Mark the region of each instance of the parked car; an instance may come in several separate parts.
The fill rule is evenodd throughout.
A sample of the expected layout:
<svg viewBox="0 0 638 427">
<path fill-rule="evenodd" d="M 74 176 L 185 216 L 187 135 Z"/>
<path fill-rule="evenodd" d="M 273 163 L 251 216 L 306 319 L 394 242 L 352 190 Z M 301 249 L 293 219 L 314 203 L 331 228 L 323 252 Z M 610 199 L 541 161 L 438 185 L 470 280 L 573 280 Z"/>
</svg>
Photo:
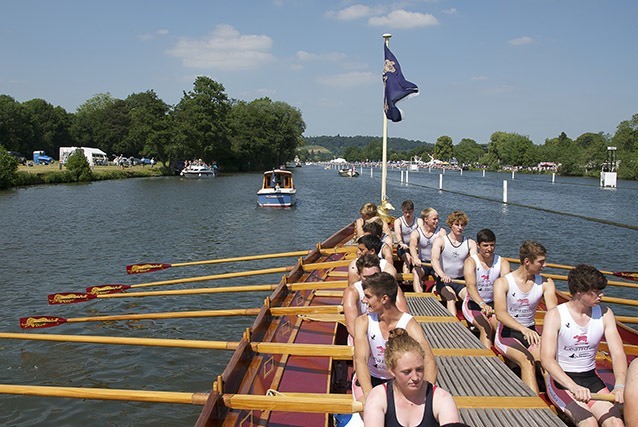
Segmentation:
<svg viewBox="0 0 638 427">
<path fill-rule="evenodd" d="M 19 164 L 25 165 L 27 161 L 25 156 L 20 153 L 21 152 L 13 151 L 8 151 L 8 154 L 12 156 L 17 160 Z"/>
<path fill-rule="evenodd" d="M 45 152 L 40 150 L 41 151 L 34 151 L 33 154 L 33 160 L 34 164 L 41 164 L 48 165 L 54 162 L 54 159 L 46 154 Z"/>
</svg>

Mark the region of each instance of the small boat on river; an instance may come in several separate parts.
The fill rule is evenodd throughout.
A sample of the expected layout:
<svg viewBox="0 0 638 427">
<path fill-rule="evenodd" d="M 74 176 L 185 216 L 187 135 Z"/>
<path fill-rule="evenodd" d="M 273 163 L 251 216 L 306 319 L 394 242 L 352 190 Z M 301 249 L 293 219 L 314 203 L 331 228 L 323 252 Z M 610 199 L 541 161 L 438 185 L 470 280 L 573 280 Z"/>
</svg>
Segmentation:
<svg viewBox="0 0 638 427">
<path fill-rule="evenodd" d="M 187 166 L 180 172 L 180 176 L 189 179 L 201 179 L 212 178 L 216 176 L 215 168 L 204 164 L 192 164 Z"/>
<path fill-rule="evenodd" d="M 353 165 L 352 167 L 340 169 L 339 171 L 339 175 L 343 177 L 351 177 L 349 178 L 357 177 L 360 175 L 359 173 Z"/>
<path fill-rule="evenodd" d="M 262 187 L 257 193 L 259 207 L 293 207 L 296 203 L 296 191 L 291 172 L 283 169 L 275 169 L 264 172 L 262 183 Z"/>
</svg>

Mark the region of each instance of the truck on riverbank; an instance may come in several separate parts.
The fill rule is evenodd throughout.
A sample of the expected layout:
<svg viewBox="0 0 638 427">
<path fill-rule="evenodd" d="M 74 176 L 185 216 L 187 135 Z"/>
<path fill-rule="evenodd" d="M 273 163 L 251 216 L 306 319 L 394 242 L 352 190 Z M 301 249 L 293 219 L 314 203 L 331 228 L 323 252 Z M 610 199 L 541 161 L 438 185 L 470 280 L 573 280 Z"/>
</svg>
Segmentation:
<svg viewBox="0 0 638 427">
<path fill-rule="evenodd" d="M 107 154 L 101 150 L 96 148 L 86 147 L 60 147 L 59 152 L 59 159 L 61 164 L 65 164 L 69 156 L 74 153 L 78 149 L 82 151 L 86 158 L 90 166 L 108 166 L 108 161 Z"/>
<path fill-rule="evenodd" d="M 33 154 L 33 163 L 37 165 L 40 164 L 48 165 L 54 162 L 54 159 L 46 154 L 45 151 L 34 151 Z"/>
</svg>

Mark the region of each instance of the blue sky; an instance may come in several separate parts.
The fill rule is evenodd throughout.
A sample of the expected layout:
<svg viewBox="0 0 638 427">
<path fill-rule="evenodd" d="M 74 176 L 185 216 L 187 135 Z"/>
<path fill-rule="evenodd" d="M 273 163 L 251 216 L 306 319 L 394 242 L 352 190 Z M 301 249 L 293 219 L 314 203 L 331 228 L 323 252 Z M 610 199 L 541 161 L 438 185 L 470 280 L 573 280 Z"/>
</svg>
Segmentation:
<svg viewBox="0 0 638 427">
<path fill-rule="evenodd" d="M 307 126 L 305 136 L 332 135 L 382 135 L 382 102 L 383 33 L 391 33 L 390 47 L 400 63 L 406 78 L 420 86 L 420 95 L 399 104 L 406 116 L 402 122 L 389 124 L 389 136 L 433 142 L 440 136 L 449 135 L 455 143 L 466 137 L 485 144 L 495 130 L 528 135 L 537 145 L 564 132 L 573 139 L 585 132 L 614 133 L 618 124 L 638 113 L 638 57 L 636 53 L 638 4 L 635 0 L 423 0 L 388 2 L 297 0 L 221 1 L 169 0 L 3 0 L 0 16 L 0 92 L 21 102 L 40 97 L 71 112 L 93 95 L 107 92 L 117 98 L 152 89 L 167 103 L 176 104 L 198 75 L 206 75 L 223 84 L 229 97 L 248 101 L 265 96 L 300 108 Z"/>
</svg>

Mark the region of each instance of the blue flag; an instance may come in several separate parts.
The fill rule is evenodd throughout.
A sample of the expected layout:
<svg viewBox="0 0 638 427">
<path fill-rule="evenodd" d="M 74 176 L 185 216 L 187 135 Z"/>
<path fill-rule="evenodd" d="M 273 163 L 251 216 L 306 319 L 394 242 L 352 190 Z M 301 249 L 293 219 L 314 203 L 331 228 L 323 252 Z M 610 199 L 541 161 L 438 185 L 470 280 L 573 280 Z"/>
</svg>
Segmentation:
<svg viewBox="0 0 638 427">
<path fill-rule="evenodd" d="M 418 95 L 418 87 L 413 83 L 406 80 L 403 75 L 399 64 L 396 58 L 384 43 L 385 53 L 385 57 L 383 74 L 383 78 L 385 90 L 384 103 L 384 110 L 387 118 L 394 122 L 398 122 L 402 120 L 402 113 L 400 109 L 396 107 L 396 103 L 406 97 Z"/>
</svg>

